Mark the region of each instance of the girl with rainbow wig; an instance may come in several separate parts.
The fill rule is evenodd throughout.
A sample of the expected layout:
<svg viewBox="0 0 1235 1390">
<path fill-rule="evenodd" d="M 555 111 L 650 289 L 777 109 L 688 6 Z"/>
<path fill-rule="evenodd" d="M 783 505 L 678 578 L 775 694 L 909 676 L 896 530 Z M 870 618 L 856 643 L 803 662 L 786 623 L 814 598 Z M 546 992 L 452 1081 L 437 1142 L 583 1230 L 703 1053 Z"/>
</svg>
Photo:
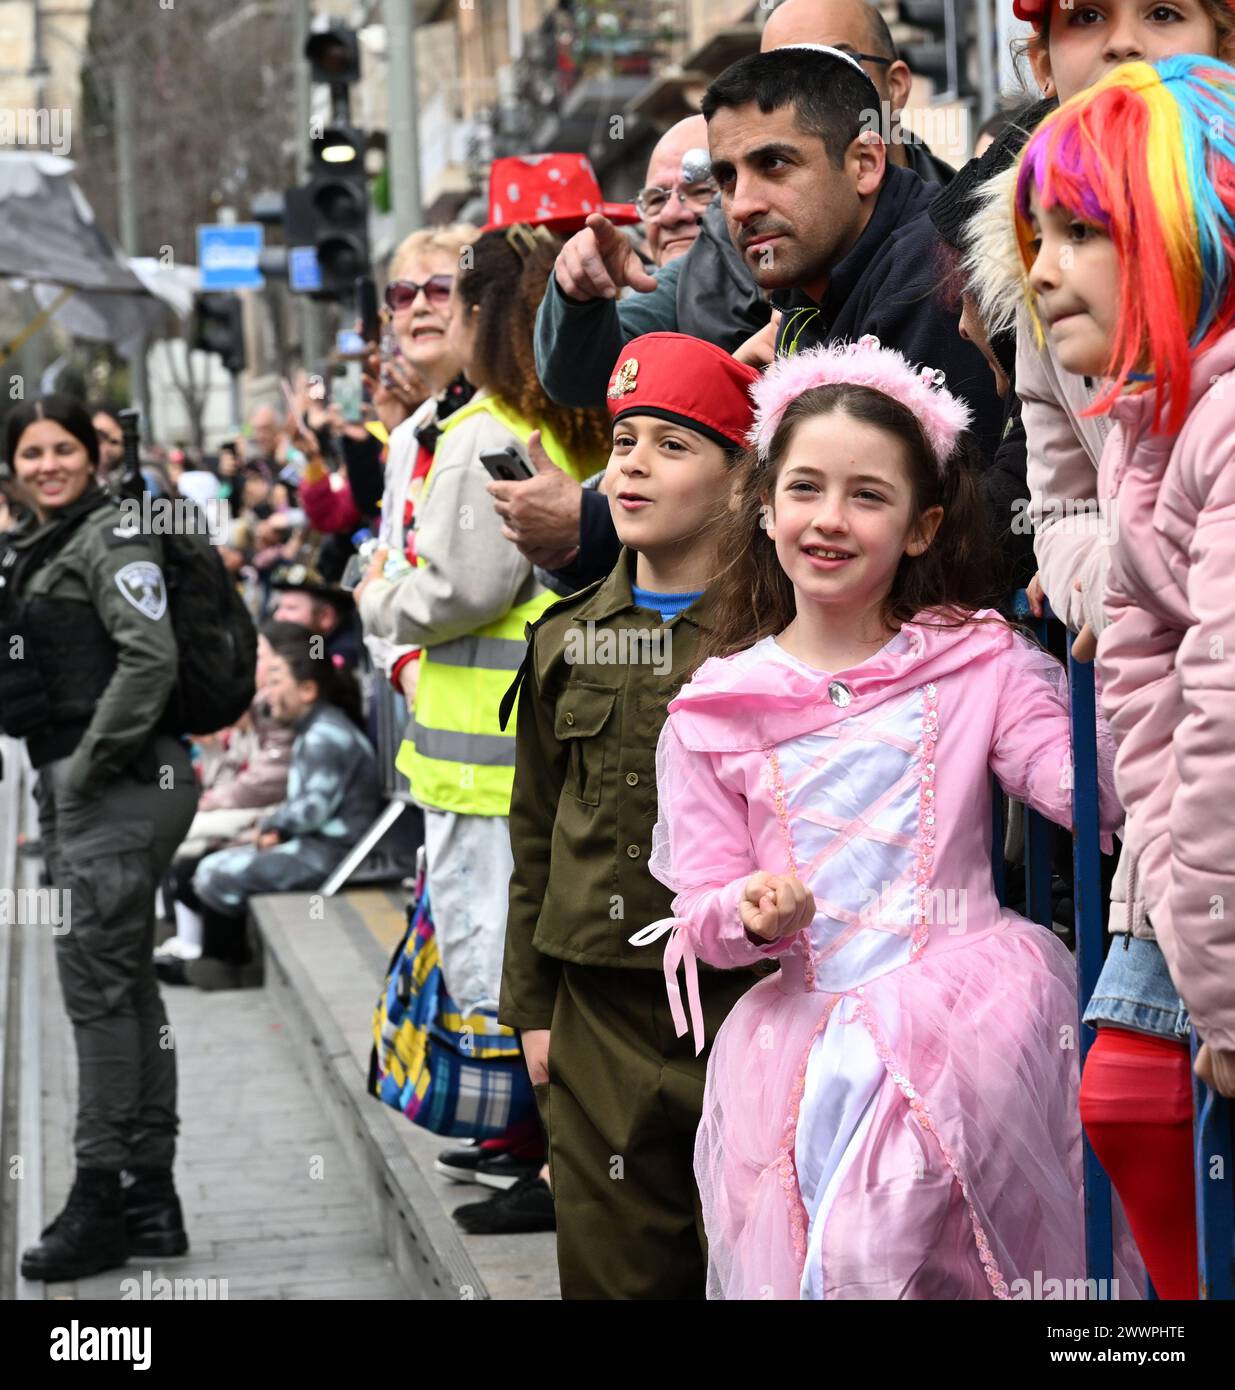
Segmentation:
<svg viewBox="0 0 1235 1390">
<path fill-rule="evenodd" d="M 1032 204 L 1061 213 L 1108 239 L 1119 268 L 1118 302 L 1110 306 L 1115 330 L 1109 359 L 1100 366 L 1107 383 L 1086 414 L 1104 414 L 1128 387 L 1154 392 L 1154 430 L 1165 418 L 1176 431 L 1188 413 L 1187 393 L 1169 391 L 1171 381 L 1187 380 L 1192 356 L 1209 348 L 1229 330 L 1235 314 L 1235 69 L 1212 59 L 1184 56 L 1120 67 L 1044 122 L 1022 153 L 1016 187 L 1016 234 L 1027 271 L 1037 258 L 1040 241 Z M 1028 280 L 1028 306 L 1039 336 L 1043 330 L 1034 283 Z"/>
<path fill-rule="evenodd" d="M 1107 558 L 1100 517 L 1069 514 L 1062 525 L 1060 502 L 1083 503 L 1096 501 L 1097 465 L 1111 425 L 1108 416 L 1087 413 L 1096 395 L 1090 382 L 1063 369 L 1048 340 L 1044 345 L 1023 316 L 1018 324 L 1015 380 L 1026 438 L 1029 515 L 1035 527 L 1034 548 L 1040 571 L 1029 587 L 1031 605 L 1040 617 L 1044 598 L 1070 630 L 1078 632 L 1087 624 L 1098 634 L 1105 624 L 1102 598 Z M 1042 96 L 1065 102 L 1087 90 L 1120 65 L 1138 61 L 1153 63 L 1178 54 L 1202 54 L 1235 62 L 1235 0 L 1176 0 L 1155 6 L 1140 0 L 1011 0 L 1016 17 L 1034 24 L 1025 55 Z M 1003 302 L 1009 317 L 1015 317 L 1019 294 L 1013 277 Z M 1127 879 L 1121 867 L 1112 900 L 1122 903 Z M 989 190 L 994 199 L 1002 197 L 1011 185 L 995 180 Z"/>
<path fill-rule="evenodd" d="M 1235 273 L 1235 69 L 1210 57 L 1179 56 L 1120 67 L 1046 120 L 1024 150 L 1016 181 L 1015 222 L 1033 320 L 1065 368 L 1103 380 L 1092 409 L 1113 421 L 1098 471 L 1098 497 L 1110 536 L 1098 653 L 1103 706 L 1117 740 L 1116 782 L 1127 817 L 1124 840 L 1133 885 L 1117 929 L 1143 953 L 1137 990 L 1126 989 L 1124 951 L 1111 951 L 1086 1017 L 1101 1030 L 1087 1061 L 1081 1094 L 1083 1122 L 1123 1201 L 1156 1288 L 1165 1298 L 1196 1296 L 1187 1015 L 1204 1041 L 1195 1070 L 1225 1096 L 1235 1095 L 1235 929 L 1215 907 L 1231 894 L 1235 823 L 1225 811 L 1235 759 L 1235 593 L 1230 582 L 1235 559 Z M 1146 988 L 1151 937 L 1183 1004 Z"/>
</svg>

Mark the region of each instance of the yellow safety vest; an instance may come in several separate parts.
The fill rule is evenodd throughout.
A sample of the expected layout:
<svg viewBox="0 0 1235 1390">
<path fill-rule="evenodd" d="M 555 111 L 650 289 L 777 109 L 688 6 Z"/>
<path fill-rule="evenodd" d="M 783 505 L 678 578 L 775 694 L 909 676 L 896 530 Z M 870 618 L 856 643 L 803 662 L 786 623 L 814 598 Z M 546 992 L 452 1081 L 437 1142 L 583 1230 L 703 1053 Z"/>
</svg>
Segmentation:
<svg viewBox="0 0 1235 1390">
<path fill-rule="evenodd" d="M 409 780 L 413 797 L 425 807 L 480 816 L 508 816 L 515 759 L 514 718 L 503 733 L 499 725 L 499 705 L 523 659 L 526 648 L 525 630 L 557 597 L 543 589 L 532 598 L 467 635 L 422 649 L 411 736 L 402 743 L 395 765 Z M 489 413 L 525 445 L 534 428 L 490 396 L 480 397 L 451 415 L 441 427 L 443 436 L 476 413 Z M 541 425 L 542 446 L 553 462 L 581 481 L 591 470 L 588 461 L 573 462 L 550 430 Z M 426 475 L 418 506 L 423 506 L 434 476 L 435 463 Z"/>
</svg>

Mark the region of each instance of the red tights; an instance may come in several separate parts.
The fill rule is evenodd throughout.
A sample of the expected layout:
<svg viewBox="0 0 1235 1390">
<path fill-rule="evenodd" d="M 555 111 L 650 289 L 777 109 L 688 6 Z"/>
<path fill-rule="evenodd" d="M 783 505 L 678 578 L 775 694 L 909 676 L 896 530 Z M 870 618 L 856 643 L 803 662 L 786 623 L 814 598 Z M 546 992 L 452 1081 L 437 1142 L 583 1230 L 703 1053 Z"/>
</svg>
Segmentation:
<svg viewBox="0 0 1235 1390">
<path fill-rule="evenodd" d="M 1080 1112 L 1086 1134 L 1120 1198 L 1155 1289 L 1161 1299 L 1195 1299 L 1197 1295 L 1197 1262 L 1192 1145 L 1191 1062 L 1187 1044 L 1103 1025 L 1087 1057 L 1080 1090 Z"/>
</svg>

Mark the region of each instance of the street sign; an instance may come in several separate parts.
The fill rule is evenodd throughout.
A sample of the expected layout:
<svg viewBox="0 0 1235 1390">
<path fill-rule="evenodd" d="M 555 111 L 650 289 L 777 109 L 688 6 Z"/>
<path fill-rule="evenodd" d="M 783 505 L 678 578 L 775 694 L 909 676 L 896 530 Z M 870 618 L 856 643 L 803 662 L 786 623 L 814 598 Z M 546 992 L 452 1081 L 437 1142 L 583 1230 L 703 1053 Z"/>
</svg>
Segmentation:
<svg viewBox="0 0 1235 1390">
<path fill-rule="evenodd" d="M 231 291 L 262 288 L 265 282 L 259 267 L 264 235 L 263 227 L 257 223 L 243 224 L 207 224 L 198 226 L 198 257 L 202 291 Z"/>
<path fill-rule="evenodd" d="M 322 282 L 315 246 L 299 246 L 288 248 L 288 272 L 290 289 L 294 292 L 312 292 L 320 289 Z"/>
</svg>

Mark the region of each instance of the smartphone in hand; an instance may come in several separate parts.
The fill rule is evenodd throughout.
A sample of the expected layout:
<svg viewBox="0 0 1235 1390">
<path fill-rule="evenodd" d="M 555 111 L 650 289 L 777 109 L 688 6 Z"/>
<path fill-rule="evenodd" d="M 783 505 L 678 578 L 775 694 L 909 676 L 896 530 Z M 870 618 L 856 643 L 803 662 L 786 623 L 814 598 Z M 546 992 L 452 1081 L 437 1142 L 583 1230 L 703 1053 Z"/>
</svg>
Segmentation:
<svg viewBox="0 0 1235 1390">
<path fill-rule="evenodd" d="M 333 396 L 340 409 L 343 420 L 350 424 L 363 424 L 363 396 L 362 363 L 357 358 L 339 362 L 336 366 L 333 387 Z"/>
<path fill-rule="evenodd" d="M 514 446 L 508 445 L 501 449 L 487 450 L 480 452 L 479 460 L 494 481 L 525 481 L 535 477 L 535 471 Z"/>
<path fill-rule="evenodd" d="M 355 291 L 357 311 L 361 326 L 361 334 L 366 344 L 374 346 L 378 343 L 381 331 L 378 302 L 375 281 L 371 276 L 360 276 L 355 279 Z"/>
</svg>

